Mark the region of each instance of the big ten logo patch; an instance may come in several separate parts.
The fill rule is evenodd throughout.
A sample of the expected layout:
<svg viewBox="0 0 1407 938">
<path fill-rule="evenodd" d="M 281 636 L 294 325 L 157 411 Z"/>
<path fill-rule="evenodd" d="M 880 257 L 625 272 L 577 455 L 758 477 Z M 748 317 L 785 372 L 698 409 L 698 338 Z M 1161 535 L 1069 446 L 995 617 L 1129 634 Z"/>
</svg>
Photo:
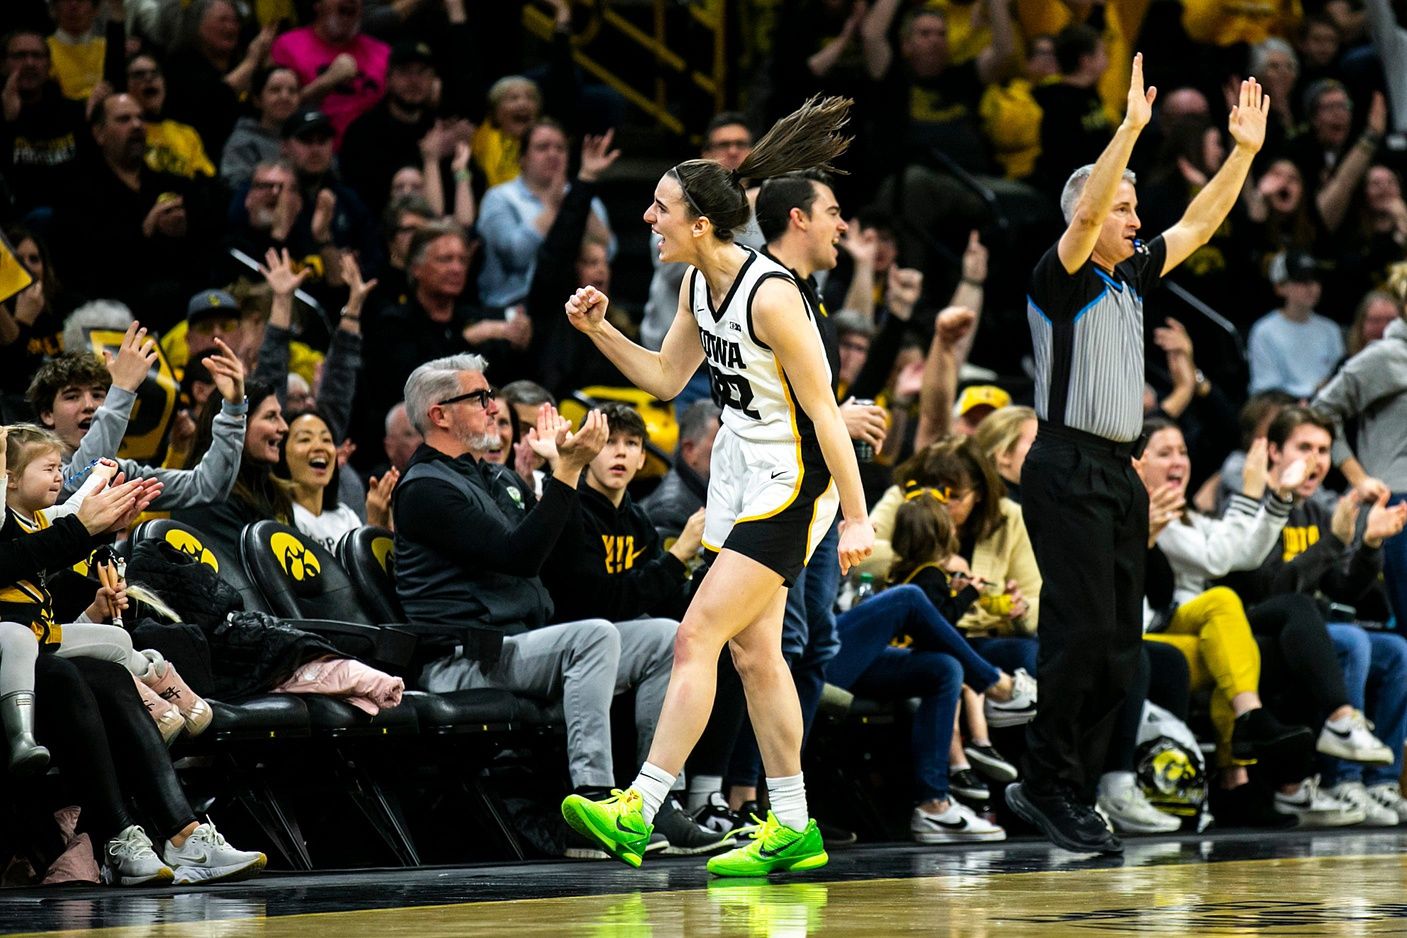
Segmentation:
<svg viewBox="0 0 1407 938">
<path fill-rule="evenodd" d="M 274 556 L 287 575 L 296 582 L 302 582 L 314 579 L 320 575 L 320 564 L 300 539 L 286 532 L 275 532 L 270 539 L 270 548 Z"/>
<path fill-rule="evenodd" d="M 605 549 L 605 566 L 607 574 L 617 574 L 632 569 L 636 561 L 644 551 L 644 547 L 636 551 L 634 535 L 602 535 L 603 544 Z"/>
<path fill-rule="evenodd" d="M 188 532 L 180 530 L 169 530 L 165 536 L 165 541 L 183 553 L 196 559 L 218 573 L 219 569 L 218 559 L 206 548 L 200 540 Z"/>
<path fill-rule="evenodd" d="M 145 379 L 136 391 L 136 401 L 131 412 L 126 432 L 119 447 L 118 457 L 158 465 L 164 456 L 167 434 L 179 397 L 179 381 L 158 343 L 154 349 L 157 356 Z M 110 329 L 93 329 L 87 333 L 87 344 L 101 359 L 105 350 L 116 354 L 124 338 L 124 332 Z"/>
</svg>

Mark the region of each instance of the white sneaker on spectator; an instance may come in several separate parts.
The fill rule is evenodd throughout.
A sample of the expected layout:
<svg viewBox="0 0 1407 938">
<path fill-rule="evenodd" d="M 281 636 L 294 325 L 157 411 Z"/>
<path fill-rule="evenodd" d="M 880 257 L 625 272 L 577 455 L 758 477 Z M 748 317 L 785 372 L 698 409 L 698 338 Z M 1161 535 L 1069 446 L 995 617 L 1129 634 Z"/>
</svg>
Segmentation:
<svg viewBox="0 0 1407 938">
<path fill-rule="evenodd" d="M 174 878 L 174 871 L 156 855 L 151 841 L 140 826 L 131 825 L 107 842 L 104 848 L 101 875 L 103 882 L 110 885 L 135 886 L 153 883 L 170 883 Z"/>
<path fill-rule="evenodd" d="M 1364 783 L 1357 781 L 1343 781 L 1327 789 L 1327 793 L 1345 804 L 1363 810 L 1365 817 L 1364 826 L 1395 827 L 1399 822 L 1396 812 L 1379 803 L 1370 797 Z"/>
<path fill-rule="evenodd" d="M 965 805 L 950 797 L 948 810 L 938 813 L 929 813 L 916 806 L 912 814 L 910 827 L 911 835 L 916 842 L 929 844 L 938 843 L 988 841 L 1001 841 L 1006 839 L 1006 833 L 1004 829 L 983 819 Z"/>
<path fill-rule="evenodd" d="M 1392 751 L 1371 732 L 1372 726 L 1360 711 L 1353 709 L 1349 715 L 1338 720 L 1326 721 L 1317 740 L 1316 749 L 1321 754 L 1361 763 L 1389 765 L 1394 761 Z"/>
<path fill-rule="evenodd" d="M 1274 797 L 1274 808 L 1278 813 L 1295 817 L 1299 827 L 1340 827 L 1361 824 L 1366 816 L 1364 810 L 1347 804 L 1321 790 L 1319 786 L 1319 780 L 1317 776 L 1303 780 L 1297 793 L 1287 794 L 1277 791 Z"/>
<path fill-rule="evenodd" d="M 1023 669 L 1017 669 L 1013 675 L 1013 689 L 1011 698 L 1006 701 L 995 701 L 989 696 L 985 697 L 984 710 L 989 726 L 997 728 L 1022 725 L 1030 722 L 1036 716 L 1038 695 L 1037 682 Z"/>
<path fill-rule="evenodd" d="M 1102 783 L 1097 798 L 1097 806 L 1112 824 L 1116 833 L 1152 834 L 1176 832 L 1181 826 L 1180 820 L 1158 809 L 1149 802 L 1142 790 L 1137 784 L 1115 786 L 1108 792 Z"/>
<path fill-rule="evenodd" d="M 213 824 L 208 822 L 199 825 L 178 849 L 167 841 L 164 850 L 164 859 L 175 871 L 175 883 L 180 884 L 203 883 L 248 878 L 263 870 L 267 861 L 265 854 L 255 851 L 240 851 L 229 845 Z"/>
<path fill-rule="evenodd" d="M 1400 784 L 1396 782 L 1388 782 L 1366 787 L 1369 798 L 1397 815 L 1398 823 L 1407 823 L 1407 799 L 1403 796 Z"/>
</svg>

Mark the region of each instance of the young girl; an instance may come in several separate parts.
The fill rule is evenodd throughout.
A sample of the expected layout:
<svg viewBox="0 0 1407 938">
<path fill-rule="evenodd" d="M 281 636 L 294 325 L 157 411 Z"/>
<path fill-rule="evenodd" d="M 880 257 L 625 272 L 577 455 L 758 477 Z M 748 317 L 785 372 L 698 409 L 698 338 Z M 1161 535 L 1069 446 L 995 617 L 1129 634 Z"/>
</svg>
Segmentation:
<svg viewBox="0 0 1407 938">
<path fill-rule="evenodd" d="M 990 699 L 1021 709 L 1028 721 L 1035 711 L 1037 685 L 1022 672 L 1009 676 L 982 658 L 951 623 L 962 616 L 979 594 L 978 586 L 959 582 L 956 596 L 942 567 L 951 564 L 955 542 L 952 522 L 930 489 L 918 489 L 898 512 L 893 545 L 901 557 L 894 565 L 893 586 L 837 617 L 836 629 L 844 652 L 827 666 L 827 682 L 875 699 L 920 698 L 913 720 L 911 741 L 917 797 L 910 824 L 911 837 L 922 843 L 1002 840 L 1006 833 L 949 797 L 949 793 L 986 800 L 988 792 L 977 793 L 955 769 L 968 770 L 961 746 L 952 747 L 962 685 L 990 694 Z"/>
<path fill-rule="evenodd" d="M 124 628 L 99 623 L 119 614 L 127 604 L 124 589 L 104 586 L 74 623 L 61 625 L 50 588 L 61 584 L 65 568 L 86 558 L 93 545 L 82 511 L 83 500 L 106 484 L 117 471 L 117 463 L 107 460 L 93 468 L 92 477 L 62 506 L 54 505 L 65 481 L 62 472 L 63 443 L 53 433 L 33 425 L 18 425 L 0 431 L 3 450 L 0 477 L 5 489 L 6 509 L 0 540 L 19 540 L 51 529 L 62 517 L 78 515 L 90 537 L 68 538 L 67 549 L 30 551 L 31 564 L 20 562 L 0 591 L 0 663 L 0 710 L 9 744 L 9 768 L 15 774 L 38 772 L 47 766 L 49 754 L 33 737 L 34 663 L 39 652 L 100 658 L 124 665 L 137 678 L 142 695 L 168 742 L 183 725 L 194 735 L 206 729 L 213 715 L 208 705 L 183 682 L 172 666 L 155 651 L 135 652 Z"/>
</svg>

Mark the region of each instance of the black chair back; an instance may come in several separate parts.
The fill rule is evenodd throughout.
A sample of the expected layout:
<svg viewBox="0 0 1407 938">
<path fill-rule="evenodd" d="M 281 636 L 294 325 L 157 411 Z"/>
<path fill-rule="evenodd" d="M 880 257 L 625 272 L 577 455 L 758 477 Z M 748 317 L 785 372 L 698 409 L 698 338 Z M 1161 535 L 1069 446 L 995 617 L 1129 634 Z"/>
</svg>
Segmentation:
<svg viewBox="0 0 1407 938">
<path fill-rule="evenodd" d="M 134 542 L 150 538 L 163 540 L 182 552 L 194 557 L 214 569 L 221 579 L 239 592 L 247 611 L 270 612 L 270 608 L 260 591 L 246 573 L 240 557 L 229 555 L 193 527 L 169 519 L 154 519 L 140 524 L 131 536 Z"/>
<path fill-rule="evenodd" d="M 390 530 L 376 526 L 363 526 L 344 535 L 336 546 L 336 557 L 350 577 L 363 605 L 377 623 L 405 622 L 405 618 L 396 595 L 394 585 L 394 535 Z"/>
<path fill-rule="evenodd" d="M 241 557 L 246 572 L 258 585 L 274 615 L 290 619 L 323 619 L 367 625 L 374 624 L 359 600 L 350 578 L 331 553 L 297 530 L 277 522 L 265 520 L 247 526 L 240 537 Z"/>
</svg>

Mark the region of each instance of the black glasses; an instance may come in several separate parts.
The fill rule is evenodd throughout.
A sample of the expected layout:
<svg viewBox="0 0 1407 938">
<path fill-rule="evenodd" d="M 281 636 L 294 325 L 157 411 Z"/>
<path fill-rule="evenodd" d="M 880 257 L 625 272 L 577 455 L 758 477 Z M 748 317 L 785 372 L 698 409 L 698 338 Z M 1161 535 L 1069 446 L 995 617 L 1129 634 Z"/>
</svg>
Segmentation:
<svg viewBox="0 0 1407 938">
<path fill-rule="evenodd" d="M 476 400 L 481 408 L 486 409 L 489 402 L 496 399 L 496 390 L 490 387 L 462 394 L 436 402 L 441 407 L 465 401 Z"/>
</svg>

